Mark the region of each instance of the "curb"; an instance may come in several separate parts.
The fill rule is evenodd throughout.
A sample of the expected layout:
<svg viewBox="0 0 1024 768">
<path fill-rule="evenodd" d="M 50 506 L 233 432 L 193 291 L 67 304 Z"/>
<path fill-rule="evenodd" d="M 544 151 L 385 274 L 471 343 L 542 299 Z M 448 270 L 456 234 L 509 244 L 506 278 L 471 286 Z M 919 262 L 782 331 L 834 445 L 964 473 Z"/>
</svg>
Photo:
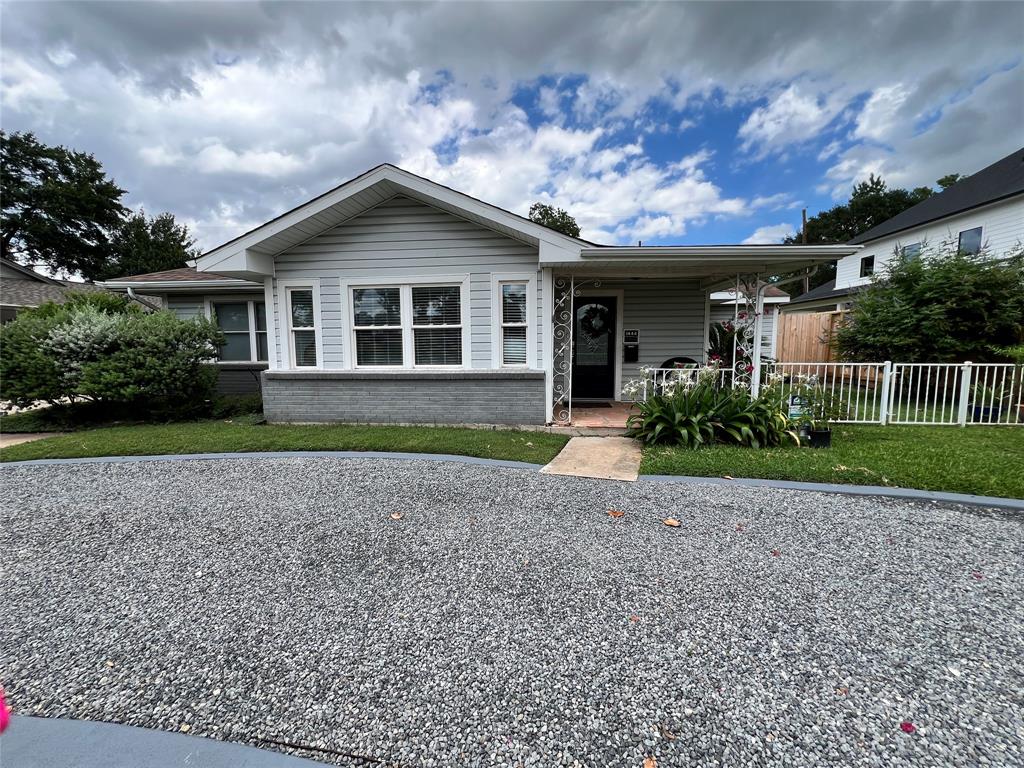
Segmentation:
<svg viewBox="0 0 1024 768">
<path fill-rule="evenodd" d="M 728 479 L 717 477 L 700 477 L 676 475 L 641 475 L 638 480 L 664 484 L 680 483 L 757 488 L 775 488 L 867 497 L 886 497 L 906 500 L 927 501 L 1024 511 L 1024 500 L 947 492 L 928 491 L 909 488 L 898 488 L 878 486 L 819 483 L 749 478 Z"/>
<path fill-rule="evenodd" d="M 99 721 L 12 715 L 9 728 L 3 736 L 3 759 L 10 760 L 10 765 L 22 768 L 172 768 L 194 766 L 209 768 L 315 768 L 322 763 L 275 751 L 205 737 Z"/>
<path fill-rule="evenodd" d="M 544 465 L 524 462 L 455 455 L 404 452 L 356 451 L 259 451 L 249 452 L 178 454 L 44 459 L 20 461 L 0 462 L 0 467 L 38 466 L 145 462 L 204 461 L 230 459 L 332 458 L 345 459 L 362 458 L 439 461 L 497 467 L 538 470 Z"/>
<path fill-rule="evenodd" d="M 474 465 L 539 471 L 543 465 L 523 462 L 444 454 L 366 451 L 286 451 L 278 452 L 213 453 L 45 459 L 9 462 L 0 462 L 0 468 L 87 464 L 113 464 L 137 462 L 204 461 L 231 459 L 335 458 L 342 459 L 374 458 L 380 459 L 440 461 Z M 748 478 L 727 479 L 718 477 L 701 477 L 678 475 L 641 475 L 637 481 L 665 484 L 697 484 L 759 488 L 773 488 L 866 497 L 883 497 L 910 500 L 948 503 L 1024 512 L 1024 500 L 976 495 L 879 486 L 834 484 Z"/>
</svg>

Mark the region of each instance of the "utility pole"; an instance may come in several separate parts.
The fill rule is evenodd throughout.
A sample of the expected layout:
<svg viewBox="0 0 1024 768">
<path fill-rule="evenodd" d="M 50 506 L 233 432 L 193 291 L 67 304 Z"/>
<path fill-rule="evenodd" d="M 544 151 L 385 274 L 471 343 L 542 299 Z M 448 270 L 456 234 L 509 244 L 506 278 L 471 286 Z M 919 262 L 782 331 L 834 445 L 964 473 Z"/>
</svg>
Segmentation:
<svg viewBox="0 0 1024 768">
<path fill-rule="evenodd" d="M 802 244 L 807 245 L 807 208 L 802 208 L 802 227 L 801 234 Z M 809 276 L 805 276 L 802 281 L 803 287 L 803 293 L 806 294 L 809 290 Z"/>
</svg>

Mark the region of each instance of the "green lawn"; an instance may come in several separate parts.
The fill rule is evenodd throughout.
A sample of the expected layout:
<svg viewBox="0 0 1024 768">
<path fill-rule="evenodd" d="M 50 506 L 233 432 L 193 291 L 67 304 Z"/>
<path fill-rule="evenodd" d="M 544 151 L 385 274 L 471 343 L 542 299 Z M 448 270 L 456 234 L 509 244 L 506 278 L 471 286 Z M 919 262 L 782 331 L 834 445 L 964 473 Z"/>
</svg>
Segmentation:
<svg viewBox="0 0 1024 768">
<path fill-rule="evenodd" d="M 540 432 L 429 427 L 391 427 L 348 425 L 319 425 L 315 426 L 254 424 L 251 418 L 243 417 L 232 421 L 208 421 L 158 425 L 140 425 L 89 429 L 14 446 L 0 450 L 0 461 L 15 461 L 50 458 L 263 451 L 323 451 L 328 450 L 414 452 L 451 454 L 539 463 L 546 463 L 561 450 L 569 438 Z"/>
<path fill-rule="evenodd" d="M 941 427 L 840 425 L 833 428 L 833 445 L 829 450 L 789 447 L 764 450 L 719 446 L 695 450 L 654 447 L 645 450 L 641 472 L 647 474 L 668 474 L 698 476 L 723 476 L 907 487 L 1024 499 L 1024 427 Z"/>
</svg>

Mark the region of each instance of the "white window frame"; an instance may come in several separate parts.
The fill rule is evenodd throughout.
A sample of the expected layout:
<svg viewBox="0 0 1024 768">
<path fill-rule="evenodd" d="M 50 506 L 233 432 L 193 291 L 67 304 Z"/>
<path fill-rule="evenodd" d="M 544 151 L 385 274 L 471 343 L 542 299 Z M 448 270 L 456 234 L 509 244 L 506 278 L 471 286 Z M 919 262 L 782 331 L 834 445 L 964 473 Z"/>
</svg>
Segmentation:
<svg viewBox="0 0 1024 768">
<path fill-rule="evenodd" d="M 342 304 L 341 313 L 343 337 L 346 341 L 343 351 L 343 364 L 345 368 L 355 370 L 415 371 L 432 370 L 462 370 L 471 368 L 470 279 L 469 274 L 406 276 L 342 279 L 340 284 Z M 414 329 L 454 327 L 433 325 L 413 326 L 412 287 L 459 287 L 462 362 L 458 365 L 415 365 Z M 358 365 L 356 357 L 356 327 L 354 321 L 354 309 L 353 290 L 368 288 L 395 288 L 400 288 L 400 297 L 402 340 L 402 365 Z M 360 326 L 359 330 L 392 328 L 396 326 Z"/>
<path fill-rule="evenodd" d="M 308 371 L 322 370 L 324 366 L 320 288 L 320 278 L 299 280 L 278 280 L 277 285 L 277 293 L 282 313 L 279 338 L 282 352 L 282 360 L 287 362 L 287 370 Z M 316 366 L 296 366 L 293 346 L 291 342 L 292 334 L 290 295 L 292 290 L 311 290 L 313 299 L 315 345 L 317 361 Z"/>
<path fill-rule="evenodd" d="M 492 330 L 491 334 L 492 368 L 528 370 L 537 368 L 536 287 L 537 277 L 536 273 L 494 273 L 491 279 L 491 320 Z M 515 364 L 504 364 L 503 359 L 503 321 L 502 286 L 507 284 L 526 284 L 526 303 L 527 309 L 526 324 L 527 360 L 525 365 Z"/>
<path fill-rule="evenodd" d="M 979 249 L 976 253 L 967 255 L 976 255 L 980 254 L 985 250 L 984 231 L 984 225 L 978 225 L 976 226 L 970 226 L 958 231 L 957 238 L 957 251 L 959 254 L 963 235 L 964 234 L 976 230 L 980 230 L 979 239 Z"/>
<path fill-rule="evenodd" d="M 270 364 L 271 349 L 273 338 L 270 332 L 270 323 L 269 319 L 272 308 L 266 303 L 265 299 L 256 299 L 227 295 L 213 295 L 204 297 L 205 316 L 211 320 L 215 319 L 214 305 L 218 303 L 233 303 L 237 304 L 246 303 L 248 311 L 248 326 L 250 349 L 250 358 L 246 360 L 224 360 L 218 359 L 214 361 L 218 364 L 265 363 Z M 255 303 L 264 303 L 267 328 L 265 332 L 267 336 L 268 360 L 259 360 L 256 339 L 257 330 L 256 325 Z M 242 333 L 238 331 L 224 333 Z"/>
</svg>

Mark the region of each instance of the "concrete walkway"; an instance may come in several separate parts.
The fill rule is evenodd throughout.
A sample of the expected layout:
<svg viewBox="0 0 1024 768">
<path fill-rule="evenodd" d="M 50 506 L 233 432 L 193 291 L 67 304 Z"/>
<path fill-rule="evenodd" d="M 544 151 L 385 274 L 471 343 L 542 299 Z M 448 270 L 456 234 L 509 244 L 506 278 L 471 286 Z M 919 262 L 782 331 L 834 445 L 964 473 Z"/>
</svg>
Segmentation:
<svg viewBox="0 0 1024 768">
<path fill-rule="evenodd" d="M 553 460 L 539 471 L 543 473 L 614 480 L 637 481 L 642 455 L 639 443 L 629 438 L 619 437 L 573 437 Z"/>
<path fill-rule="evenodd" d="M 180 766 L 211 768 L 314 768 L 324 764 L 279 753 L 211 739 L 108 723 L 66 719 L 12 716 L 9 728 L 0 739 L 0 765 L 4 768 L 173 768 Z"/>
<path fill-rule="evenodd" d="M 22 433 L 0 434 L 0 448 L 4 448 L 20 444 L 34 441 L 50 437 L 56 436 L 63 433 L 49 432 L 43 432 L 41 433 Z"/>
</svg>

